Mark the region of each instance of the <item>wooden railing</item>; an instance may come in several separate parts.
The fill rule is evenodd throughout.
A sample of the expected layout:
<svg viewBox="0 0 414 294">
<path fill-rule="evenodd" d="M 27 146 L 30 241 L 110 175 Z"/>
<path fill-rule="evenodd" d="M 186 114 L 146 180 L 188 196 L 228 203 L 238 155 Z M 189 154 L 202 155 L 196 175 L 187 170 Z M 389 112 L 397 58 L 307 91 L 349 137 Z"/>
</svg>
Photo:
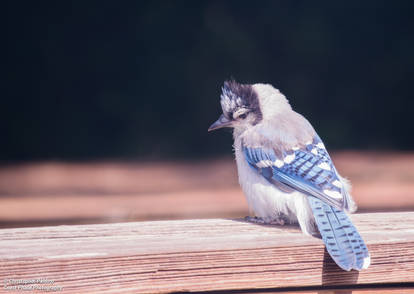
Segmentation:
<svg viewBox="0 0 414 294">
<path fill-rule="evenodd" d="M 239 290 L 245 293 L 260 293 L 272 291 L 293 291 L 331 289 L 362 289 L 369 288 L 382 293 L 390 287 L 401 293 L 409 293 L 414 277 L 414 212 L 354 214 L 352 218 L 366 242 L 372 257 L 372 263 L 368 270 L 344 272 L 335 265 L 325 250 L 321 240 L 301 234 L 299 228 L 292 226 L 262 226 L 239 220 L 218 219 L 140 222 L 107 224 L 25 228 L 0 230 L 0 279 L 3 283 L 0 292 L 10 293 L 20 285 L 54 286 L 66 293 L 152 293 L 217 291 L 221 294 L 231 290 L 235 293 Z M 45 278 L 46 282 L 32 281 Z"/>
</svg>

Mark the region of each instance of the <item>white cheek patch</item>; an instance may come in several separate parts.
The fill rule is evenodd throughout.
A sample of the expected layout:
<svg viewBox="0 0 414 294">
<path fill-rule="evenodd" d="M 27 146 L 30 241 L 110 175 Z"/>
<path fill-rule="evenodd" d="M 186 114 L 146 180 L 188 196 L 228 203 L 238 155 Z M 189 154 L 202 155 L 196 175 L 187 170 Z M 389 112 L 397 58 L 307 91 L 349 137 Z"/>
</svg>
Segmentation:
<svg viewBox="0 0 414 294">
<path fill-rule="evenodd" d="M 324 162 L 323 162 L 317 166 L 319 167 L 319 168 L 330 171 L 331 169 L 331 168 L 328 163 Z"/>
<path fill-rule="evenodd" d="M 337 180 L 336 180 L 332 182 L 333 185 L 339 188 L 343 188 L 341 187 L 343 186 L 341 182 Z"/>
<path fill-rule="evenodd" d="M 289 154 L 291 155 L 287 155 L 284 159 L 284 162 L 288 164 L 292 162 L 295 158 L 295 154 Z"/>
<path fill-rule="evenodd" d="M 324 194 L 326 194 L 326 195 L 336 199 L 342 199 L 342 194 L 336 191 L 329 190 L 325 189 L 327 190 L 323 190 Z"/>
<path fill-rule="evenodd" d="M 274 165 L 279 168 L 281 168 L 284 164 L 284 162 L 278 159 L 279 160 L 274 161 Z"/>
<path fill-rule="evenodd" d="M 318 151 L 317 148 L 313 148 L 311 151 L 313 154 L 318 155 Z"/>
</svg>

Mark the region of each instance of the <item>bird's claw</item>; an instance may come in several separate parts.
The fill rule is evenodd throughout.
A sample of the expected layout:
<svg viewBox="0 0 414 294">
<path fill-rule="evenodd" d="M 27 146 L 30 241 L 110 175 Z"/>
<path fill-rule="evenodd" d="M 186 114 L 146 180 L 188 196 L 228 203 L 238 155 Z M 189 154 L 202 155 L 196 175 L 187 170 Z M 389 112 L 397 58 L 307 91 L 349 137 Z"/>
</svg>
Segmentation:
<svg viewBox="0 0 414 294">
<path fill-rule="evenodd" d="M 245 222 L 246 221 L 257 224 L 266 225 L 283 225 L 285 224 L 285 220 L 283 218 L 275 219 L 265 219 L 260 217 L 256 217 L 246 216 L 245 218 Z"/>
</svg>

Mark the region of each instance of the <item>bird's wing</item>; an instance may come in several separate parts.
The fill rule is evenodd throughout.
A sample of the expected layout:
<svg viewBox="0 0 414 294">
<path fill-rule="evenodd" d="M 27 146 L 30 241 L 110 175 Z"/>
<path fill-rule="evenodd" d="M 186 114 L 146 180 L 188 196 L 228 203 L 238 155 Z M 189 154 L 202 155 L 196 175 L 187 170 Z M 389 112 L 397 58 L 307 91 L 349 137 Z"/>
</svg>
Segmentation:
<svg viewBox="0 0 414 294">
<path fill-rule="evenodd" d="M 300 148 L 298 147 L 283 152 L 283 154 L 278 156 L 279 152 L 274 149 L 266 147 L 246 147 L 242 141 L 242 146 L 243 152 L 248 163 L 253 168 L 269 181 L 274 184 L 277 183 L 278 189 L 282 186 L 310 195 L 317 197 L 326 203 L 338 209 L 347 209 L 349 196 L 336 170 L 326 149 L 319 137 L 316 134 L 312 142 L 308 142 Z M 280 190 L 288 192 L 285 188 Z"/>
</svg>

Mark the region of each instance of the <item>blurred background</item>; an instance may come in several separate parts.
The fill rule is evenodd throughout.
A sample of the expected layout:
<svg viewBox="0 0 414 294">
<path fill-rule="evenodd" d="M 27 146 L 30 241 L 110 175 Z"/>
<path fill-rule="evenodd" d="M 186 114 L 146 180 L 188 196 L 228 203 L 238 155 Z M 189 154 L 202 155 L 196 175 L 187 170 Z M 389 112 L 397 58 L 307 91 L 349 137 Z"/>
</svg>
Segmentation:
<svg viewBox="0 0 414 294">
<path fill-rule="evenodd" d="M 327 146 L 339 171 L 353 182 L 355 197 L 361 212 L 414 210 L 414 154 L 412 85 L 414 81 L 414 1 L 259 1 L 212 1 L 6 1 L 3 5 L 4 20 L 3 49 L 3 88 L 0 109 L 0 227 L 112 222 L 142 220 L 220 217 L 244 217 L 249 211 L 237 181 L 236 169 L 232 154 L 232 138 L 229 129 L 207 134 L 207 128 L 220 114 L 219 95 L 223 81 L 232 77 L 243 83 L 267 82 L 272 84 L 286 94 L 295 110 L 309 119 Z"/>
</svg>

